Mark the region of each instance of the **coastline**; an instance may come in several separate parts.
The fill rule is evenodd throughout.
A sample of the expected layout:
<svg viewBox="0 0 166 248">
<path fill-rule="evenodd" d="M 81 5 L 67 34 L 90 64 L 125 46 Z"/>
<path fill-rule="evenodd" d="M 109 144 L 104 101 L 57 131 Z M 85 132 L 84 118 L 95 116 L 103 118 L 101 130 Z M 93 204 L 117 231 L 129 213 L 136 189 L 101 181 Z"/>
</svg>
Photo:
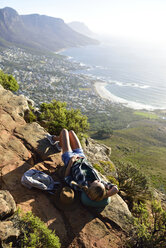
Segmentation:
<svg viewBox="0 0 166 248">
<path fill-rule="evenodd" d="M 98 58 L 103 58 L 103 52 L 108 51 L 109 54 L 108 48 L 106 45 L 107 50 L 93 50 L 91 54 L 91 49 L 87 51 L 85 49 L 85 55 L 83 50 L 78 50 L 76 54 L 72 52 L 67 53 L 69 55 L 63 55 L 69 58 L 66 59 L 71 59 L 70 61 L 71 63 L 75 62 L 80 64 L 79 65 L 84 67 L 75 70 L 75 73 L 82 74 L 86 75 L 86 77 L 93 78 L 93 88 L 98 96 L 113 103 L 122 105 L 126 107 L 134 109 L 152 111 L 160 109 L 165 109 L 164 107 L 166 103 L 163 97 L 163 94 L 161 90 L 157 85 L 156 89 L 153 84 L 150 84 L 151 80 L 149 81 L 145 78 L 144 80 L 144 74 L 133 76 L 131 73 L 131 78 L 129 78 L 130 74 L 130 70 L 125 72 L 119 75 L 120 80 L 116 79 L 116 73 L 112 80 L 110 76 L 111 69 L 104 64 L 102 67 L 102 60 L 99 64 Z M 64 51 L 69 49 L 60 49 L 57 53 L 63 54 L 63 50 Z M 87 52 L 90 52 L 92 58 L 90 60 L 85 57 L 89 58 Z M 85 68 L 88 72 L 81 71 L 82 69 L 85 70 Z M 161 94 L 161 104 L 160 101 L 159 94 Z M 151 97 L 151 101 L 148 97 L 149 94 Z M 88 65 L 88 70 L 86 67 L 86 62 Z M 125 69 L 120 67 L 122 71 Z M 123 82 L 123 77 L 125 74 L 124 80 Z M 113 82 L 114 86 L 110 84 Z M 121 86 L 127 88 L 120 88 Z M 135 88 L 141 88 L 139 89 L 133 89 Z M 100 53 L 98 55 L 97 51 Z M 101 69 L 101 74 L 99 73 Z M 138 96 L 140 92 L 140 97 Z M 163 101 L 163 106 L 162 105 Z"/>
<path fill-rule="evenodd" d="M 96 91 L 101 98 L 109 100 L 112 102 L 119 103 L 127 103 L 127 101 L 125 101 L 125 100 L 115 96 L 112 94 L 106 89 L 107 83 L 105 82 L 96 81 L 94 84 L 94 86 L 96 90 Z"/>
<path fill-rule="evenodd" d="M 65 51 L 66 50 L 68 49 L 66 48 L 63 48 L 59 49 L 53 53 L 58 54 L 63 55 L 61 53 Z M 64 54 L 63 56 L 65 56 Z"/>
<path fill-rule="evenodd" d="M 121 104 L 126 107 L 139 110 L 144 109 L 145 111 L 145 109 L 149 111 L 153 111 L 159 108 L 156 108 L 152 106 L 139 103 L 134 102 L 132 101 L 128 101 L 122 98 L 118 97 L 114 95 L 109 91 L 106 88 L 106 87 L 108 84 L 109 83 L 98 81 L 97 80 L 94 84 L 95 89 L 97 93 L 101 98 L 106 99 L 112 102 L 113 103 Z"/>
</svg>

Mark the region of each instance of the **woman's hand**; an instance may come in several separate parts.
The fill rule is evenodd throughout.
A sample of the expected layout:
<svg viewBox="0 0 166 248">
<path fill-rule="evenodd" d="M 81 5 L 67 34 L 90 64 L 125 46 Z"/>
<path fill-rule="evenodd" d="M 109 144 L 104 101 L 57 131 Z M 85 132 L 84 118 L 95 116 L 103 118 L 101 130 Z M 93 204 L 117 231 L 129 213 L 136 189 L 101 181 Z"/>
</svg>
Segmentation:
<svg viewBox="0 0 166 248">
<path fill-rule="evenodd" d="M 112 196 L 119 192 L 119 191 L 116 185 L 115 185 L 111 187 L 112 188 L 108 190 L 105 198 L 111 197 Z"/>
<path fill-rule="evenodd" d="M 79 155 L 74 155 L 69 161 L 68 165 L 65 171 L 65 177 L 68 176 L 69 176 L 71 167 L 72 167 L 73 163 L 77 160 L 78 156 Z"/>
</svg>

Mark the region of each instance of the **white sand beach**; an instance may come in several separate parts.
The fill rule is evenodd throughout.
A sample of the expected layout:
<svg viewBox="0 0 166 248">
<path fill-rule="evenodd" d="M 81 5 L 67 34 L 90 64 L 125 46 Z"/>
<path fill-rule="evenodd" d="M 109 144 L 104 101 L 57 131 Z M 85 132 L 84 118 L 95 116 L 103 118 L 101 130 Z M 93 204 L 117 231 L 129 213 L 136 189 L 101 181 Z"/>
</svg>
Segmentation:
<svg viewBox="0 0 166 248">
<path fill-rule="evenodd" d="M 127 101 L 121 98 L 117 97 L 109 92 L 105 87 L 107 86 L 107 83 L 103 82 L 95 82 L 95 84 L 94 85 L 96 90 L 100 97 L 105 98 L 103 99 L 107 99 L 113 102 L 120 103 L 127 103 Z"/>
<path fill-rule="evenodd" d="M 127 107 L 135 109 L 144 109 L 151 110 L 151 111 L 155 109 L 155 108 L 149 105 L 146 105 L 139 103 L 131 101 L 128 101 L 122 98 L 116 96 L 112 94 L 111 93 L 111 92 L 106 89 L 107 83 L 105 82 L 96 81 L 94 85 L 97 93 L 99 94 L 99 96 L 105 99 L 107 99 L 111 101 L 112 102 L 116 103 L 120 103 Z"/>
</svg>

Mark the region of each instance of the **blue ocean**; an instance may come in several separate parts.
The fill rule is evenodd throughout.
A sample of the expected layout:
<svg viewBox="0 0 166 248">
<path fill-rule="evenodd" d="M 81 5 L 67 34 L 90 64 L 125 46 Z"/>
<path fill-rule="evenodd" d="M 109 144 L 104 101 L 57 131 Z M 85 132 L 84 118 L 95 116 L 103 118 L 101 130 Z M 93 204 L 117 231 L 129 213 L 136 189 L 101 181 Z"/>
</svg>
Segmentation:
<svg viewBox="0 0 166 248">
<path fill-rule="evenodd" d="M 87 65 L 89 69 L 76 72 L 89 75 L 99 81 L 100 80 L 106 82 L 105 88 L 113 95 L 119 99 L 124 100 L 129 103 L 130 107 L 138 106 L 138 108 L 153 109 L 166 109 L 166 48 L 160 46 L 148 44 L 126 42 L 113 40 L 108 42 L 104 42 L 96 46 L 90 46 L 75 48 L 71 48 L 60 53 L 67 56 L 69 60 L 78 62 L 83 65 Z"/>
</svg>

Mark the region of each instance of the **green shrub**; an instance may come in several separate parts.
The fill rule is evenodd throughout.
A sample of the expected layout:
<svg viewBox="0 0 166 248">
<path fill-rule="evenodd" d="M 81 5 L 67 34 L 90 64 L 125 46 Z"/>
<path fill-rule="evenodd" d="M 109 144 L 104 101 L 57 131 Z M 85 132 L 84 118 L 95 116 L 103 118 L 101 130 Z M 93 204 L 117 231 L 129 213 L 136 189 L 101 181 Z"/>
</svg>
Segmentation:
<svg viewBox="0 0 166 248">
<path fill-rule="evenodd" d="M 0 71 L 0 83 L 5 89 L 15 92 L 19 89 L 19 86 L 15 78 L 11 75 L 5 74 L 1 69 Z"/>
<path fill-rule="evenodd" d="M 134 202 L 144 201 L 149 198 L 151 193 L 149 187 L 149 183 L 145 175 L 144 175 L 136 168 L 132 165 L 133 164 L 119 162 L 118 164 L 117 162 L 117 169 L 120 192 L 121 195 L 121 191 L 124 192 L 125 192 L 125 200 L 127 200 L 129 206 L 131 210 Z"/>
<path fill-rule="evenodd" d="M 94 168 L 102 174 L 105 175 L 109 182 L 110 182 L 119 186 L 119 183 L 115 177 L 109 174 L 110 173 L 115 171 L 115 167 L 113 163 L 109 161 L 99 161 L 99 164 L 95 163 L 93 165 Z"/>
<path fill-rule="evenodd" d="M 99 139 L 105 139 L 110 137 L 113 133 L 113 130 L 109 127 L 111 126 L 107 127 L 109 126 L 105 127 L 104 127 L 96 132 L 93 136 L 94 138 Z"/>
<path fill-rule="evenodd" d="M 109 161 L 99 161 L 99 163 L 95 163 L 93 164 L 94 168 L 104 175 L 108 175 L 112 172 L 115 172 L 115 167 L 113 163 Z"/>
<path fill-rule="evenodd" d="M 104 168 L 109 170 L 109 172 L 115 172 L 116 169 L 115 168 L 114 164 L 110 161 L 99 161 L 100 163 Z"/>
<path fill-rule="evenodd" d="M 92 165 L 94 166 L 93 167 L 102 174 L 104 174 L 104 169 L 100 166 L 101 165 L 96 163 Z"/>
<path fill-rule="evenodd" d="M 118 186 L 119 188 L 119 183 L 117 179 L 115 177 L 108 175 L 107 177 L 108 181 Z"/>
<path fill-rule="evenodd" d="M 29 118 L 28 122 L 31 123 L 37 120 L 37 118 L 34 113 L 30 110 L 28 116 L 29 114 L 29 117 L 28 120 Z"/>
<path fill-rule="evenodd" d="M 67 103 L 54 100 L 50 103 L 42 103 L 40 106 L 40 110 L 41 114 L 39 116 L 39 121 L 42 126 L 44 120 L 44 127 L 50 134 L 54 134 L 59 135 L 60 131 L 64 128 L 66 128 L 69 130 L 74 130 L 77 134 L 83 132 L 85 132 L 89 127 L 89 125 L 87 121 L 87 117 L 81 114 L 80 110 L 76 109 L 72 109 L 68 110 L 67 107 Z"/>
<path fill-rule="evenodd" d="M 148 248 L 165 248 L 166 242 L 166 211 L 162 210 L 161 203 L 154 200 L 151 205 L 151 210 L 148 210 L 145 204 L 141 203 L 138 205 L 139 204 L 134 204 L 133 213 L 135 216 L 134 223 L 135 229 L 135 233 L 131 239 L 131 240 L 127 242 L 127 247 L 134 248 L 134 247 L 141 248 L 145 247 Z"/>
<path fill-rule="evenodd" d="M 26 248 L 60 248 L 61 246 L 58 238 L 53 231 L 52 231 L 46 226 L 44 222 L 42 222 L 39 218 L 34 216 L 31 212 L 29 212 L 25 214 L 22 214 L 21 219 L 21 226 L 22 236 L 23 236 L 21 240 L 21 247 Z"/>
<path fill-rule="evenodd" d="M 27 123 L 31 123 L 37 121 L 37 117 L 34 113 L 34 109 L 31 105 L 27 105 L 29 106 L 29 111 L 25 114 L 24 118 Z"/>
</svg>

